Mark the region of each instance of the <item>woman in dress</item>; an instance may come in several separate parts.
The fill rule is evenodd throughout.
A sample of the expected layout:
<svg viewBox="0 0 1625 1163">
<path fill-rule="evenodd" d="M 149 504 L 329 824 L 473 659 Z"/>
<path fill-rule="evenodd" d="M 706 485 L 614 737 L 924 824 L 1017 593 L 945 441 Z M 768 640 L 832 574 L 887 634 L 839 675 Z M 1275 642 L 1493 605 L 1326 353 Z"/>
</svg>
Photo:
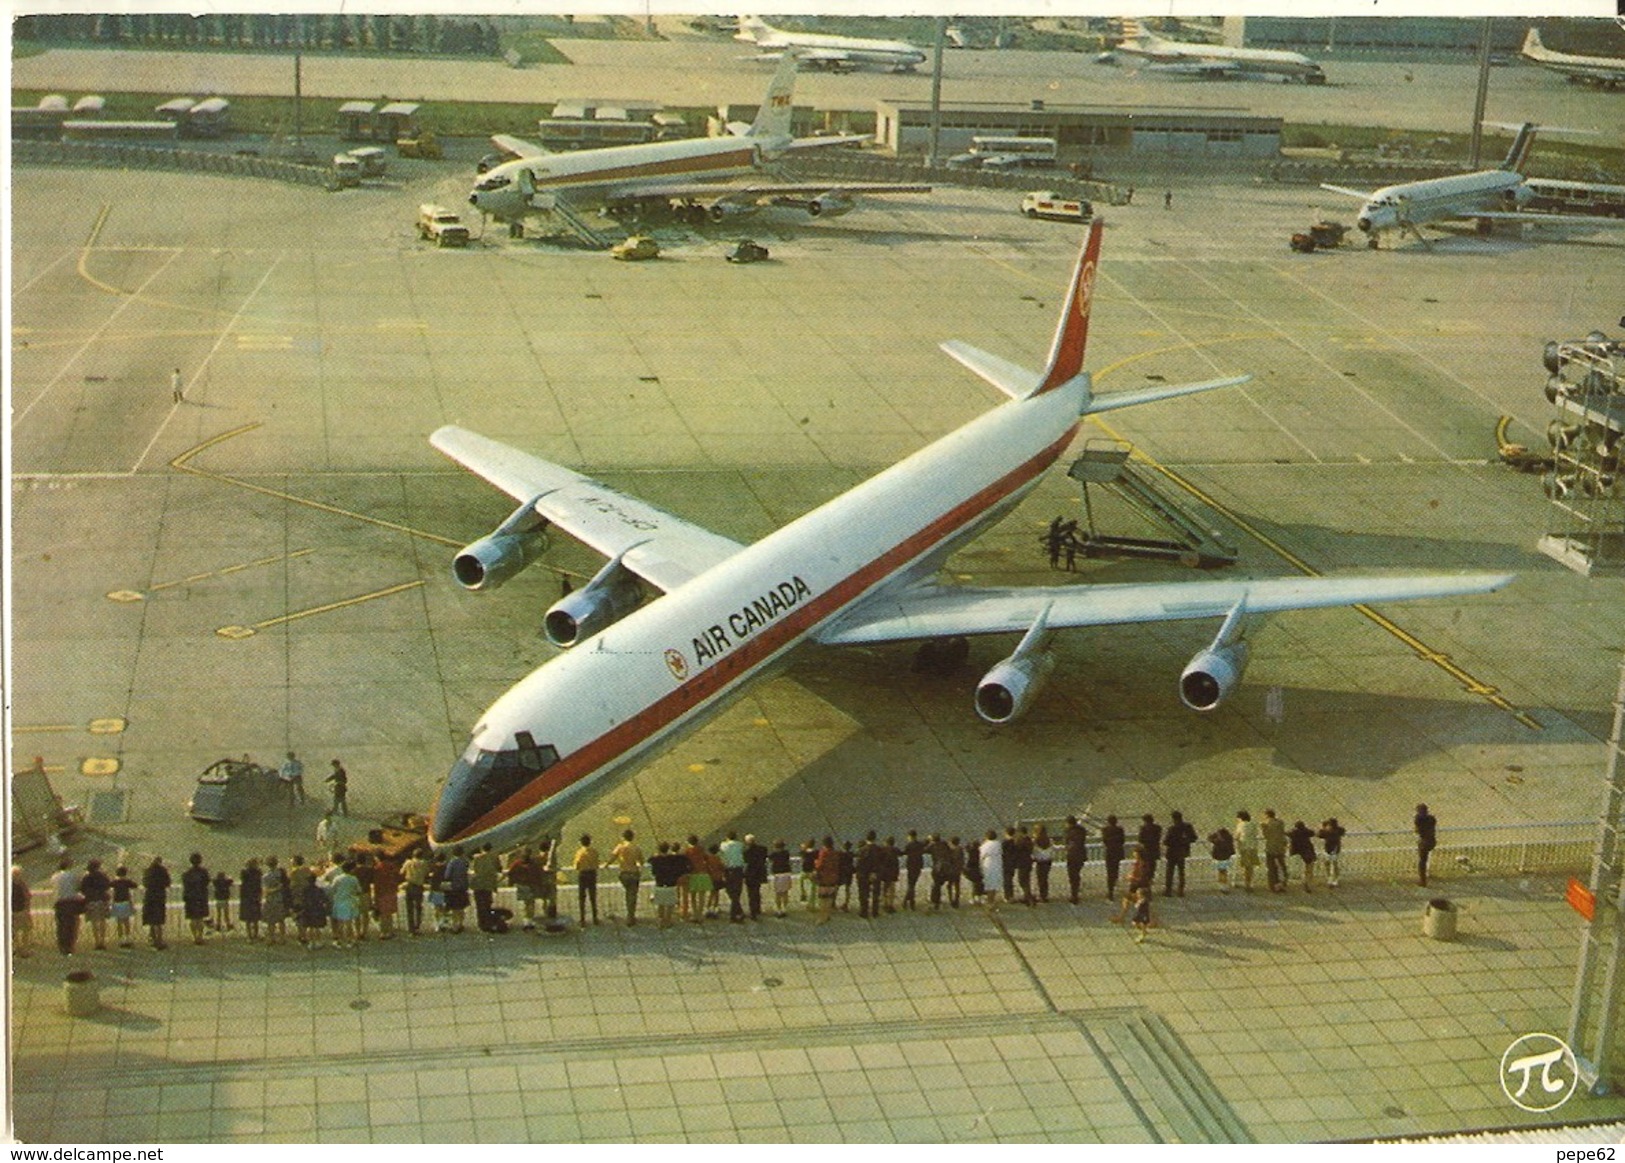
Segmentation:
<svg viewBox="0 0 1625 1163">
<path fill-rule="evenodd" d="M 239 875 L 239 917 L 243 921 L 249 941 L 258 941 L 260 925 L 263 918 L 263 874 L 257 858 L 251 856 Z"/>
<path fill-rule="evenodd" d="M 286 920 L 289 910 L 289 882 L 287 874 L 279 865 L 276 855 L 266 857 L 266 864 L 262 878 L 262 911 L 269 944 L 280 944 L 286 941 Z"/>
<path fill-rule="evenodd" d="M 132 948 L 134 906 L 133 899 L 134 890 L 141 886 L 129 876 L 127 867 L 122 865 L 117 868 L 111 884 L 111 915 L 114 921 L 116 938 L 121 948 Z"/>
<path fill-rule="evenodd" d="M 189 858 L 189 866 L 181 875 L 184 915 L 189 924 L 195 945 L 204 944 L 204 927 L 210 916 L 210 877 L 200 853 L 192 853 Z"/>
<path fill-rule="evenodd" d="M 340 872 L 330 883 L 332 910 L 331 914 L 334 947 L 342 947 L 353 945 L 357 938 L 357 925 L 362 905 L 362 890 L 360 882 L 355 873 L 355 862 L 346 860 Z"/>
<path fill-rule="evenodd" d="M 142 923 L 148 928 L 150 942 L 153 948 L 161 950 L 167 947 L 163 939 L 167 913 L 167 892 L 172 884 L 172 878 L 160 856 L 155 856 L 143 875 Z"/>
</svg>

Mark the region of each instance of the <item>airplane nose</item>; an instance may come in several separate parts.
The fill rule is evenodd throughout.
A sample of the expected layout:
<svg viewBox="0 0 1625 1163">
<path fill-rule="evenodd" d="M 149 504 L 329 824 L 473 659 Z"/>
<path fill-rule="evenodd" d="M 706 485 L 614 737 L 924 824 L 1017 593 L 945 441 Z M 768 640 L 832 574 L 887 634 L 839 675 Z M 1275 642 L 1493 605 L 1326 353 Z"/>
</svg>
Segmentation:
<svg viewBox="0 0 1625 1163">
<path fill-rule="evenodd" d="M 481 815 L 486 805 L 481 804 L 479 794 L 479 782 L 472 764 L 460 757 L 451 767 L 433 813 L 430 828 L 430 842 L 437 845 L 447 843 L 461 833 Z"/>
</svg>

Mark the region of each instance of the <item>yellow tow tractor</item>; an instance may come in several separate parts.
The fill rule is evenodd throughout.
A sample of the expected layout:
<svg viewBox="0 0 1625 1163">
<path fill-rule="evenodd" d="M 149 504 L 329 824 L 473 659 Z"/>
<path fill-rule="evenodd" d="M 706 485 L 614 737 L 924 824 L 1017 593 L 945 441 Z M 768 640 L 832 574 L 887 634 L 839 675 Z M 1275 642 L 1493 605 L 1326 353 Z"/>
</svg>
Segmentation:
<svg viewBox="0 0 1625 1163">
<path fill-rule="evenodd" d="M 398 138 L 395 143 L 400 157 L 407 158 L 415 158 L 431 160 L 441 160 L 444 156 L 443 151 L 431 129 L 425 128 L 414 138 Z"/>
</svg>

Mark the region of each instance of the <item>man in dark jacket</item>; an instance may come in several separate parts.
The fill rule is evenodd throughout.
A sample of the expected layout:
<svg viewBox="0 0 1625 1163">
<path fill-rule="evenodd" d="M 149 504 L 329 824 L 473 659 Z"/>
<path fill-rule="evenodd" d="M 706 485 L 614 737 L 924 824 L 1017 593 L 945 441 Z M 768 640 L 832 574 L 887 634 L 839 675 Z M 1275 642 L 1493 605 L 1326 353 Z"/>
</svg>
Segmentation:
<svg viewBox="0 0 1625 1163">
<path fill-rule="evenodd" d="M 1154 891 L 1156 868 L 1162 848 L 1163 828 L 1157 823 L 1153 814 L 1147 813 L 1142 816 L 1142 823 L 1137 835 L 1137 844 L 1145 849 L 1149 855 L 1151 879 L 1145 887 Z"/>
<path fill-rule="evenodd" d="M 1087 830 L 1075 816 L 1067 816 L 1067 824 L 1063 838 L 1065 850 L 1065 859 L 1071 903 L 1075 905 L 1079 902 L 1080 883 L 1082 866 L 1087 860 Z"/>
<path fill-rule="evenodd" d="M 1179 896 L 1184 896 L 1186 876 L 1186 862 L 1192 847 L 1199 837 L 1194 827 L 1184 820 L 1180 811 L 1174 811 L 1164 837 L 1164 848 L 1166 863 L 1164 897 L 1173 895 L 1177 872 L 1177 891 Z"/>
<path fill-rule="evenodd" d="M 1101 830 L 1102 850 L 1106 876 L 1106 899 L 1115 899 L 1115 890 L 1118 880 L 1120 866 L 1125 856 L 1126 842 L 1125 830 L 1120 825 L 1115 815 L 1108 815 L 1106 823 Z"/>
<path fill-rule="evenodd" d="M 903 900 L 903 908 L 910 910 L 916 910 L 916 885 L 923 871 L 924 857 L 928 846 L 926 842 L 919 837 L 916 830 L 910 829 L 902 849 L 905 877 L 905 890 Z"/>
<path fill-rule="evenodd" d="M 1417 837 L 1419 886 L 1428 885 L 1428 865 L 1430 853 L 1436 846 L 1436 836 L 1437 820 L 1429 811 L 1425 802 L 1417 805 L 1414 827 Z"/>
<path fill-rule="evenodd" d="M 753 920 L 760 920 L 762 887 L 766 884 L 769 876 L 768 865 L 769 851 L 766 846 L 759 843 L 752 833 L 745 836 L 744 861 L 744 884 L 746 891 L 748 916 Z"/>
</svg>

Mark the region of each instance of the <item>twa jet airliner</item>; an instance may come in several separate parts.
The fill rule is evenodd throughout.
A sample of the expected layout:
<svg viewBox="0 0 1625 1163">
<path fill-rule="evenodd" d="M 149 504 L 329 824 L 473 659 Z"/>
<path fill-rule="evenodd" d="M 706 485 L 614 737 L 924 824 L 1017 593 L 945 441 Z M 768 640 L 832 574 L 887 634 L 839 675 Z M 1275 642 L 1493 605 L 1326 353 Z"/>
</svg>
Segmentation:
<svg viewBox="0 0 1625 1163">
<path fill-rule="evenodd" d="M 1008 723 L 1030 708 L 1053 665 L 1049 639 L 1062 628 L 1200 618 L 1219 620 L 1218 632 L 1180 676 L 1180 696 L 1193 710 L 1213 710 L 1239 680 L 1247 658 L 1247 618 L 1278 611 L 1488 592 L 1512 580 L 1499 574 L 1212 581 L 976 589 L 940 584 L 935 578 L 951 553 L 1013 510 L 1072 442 L 1084 416 L 1237 384 L 1248 376 L 1094 396 L 1083 361 L 1102 233 L 1097 218 L 1078 262 L 1044 370 L 1037 374 L 957 341 L 943 345 L 949 354 L 1010 397 L 1009 401 L 756 543 L 741 546 L 577 473 L 454 426 L 432 434 L 432 445 L 522 503 L 496 530 L 455 555 L 454 575 L 466 589 L 491 589 L 537 558 L 553 524 L 610 559 L 591 581 L 546 611 L 545 634 L 566 651 L 522 679 L 484 713 L 443 785 L 431 824 L 432 842 L 512 845 L 555 828 L 683 733 L 698 727 L 753 681 L 782 666 L 803 642 L 836 645 L 953 640 L 986 633 L 1019 636 L 1015 651 L 980 678 L 974 708 L 990 724 Z M 644 603 L 645 584 L 664 595 Z"/>
<path fill-rule="evenodd" d="M 557 153 L 510 136 L 496 134 L 491 141 L 514 158 L 487 171 L 470 192 L 468 201 L 483 213 L 520 227 L 531 214 L 594 203 L 618 211 L 660 206 L 694 208 L 715 222 L 750 214 L 766 205 L 801 208 L 812 217 L 837 217 L 855 208 L 855 195 L 929 193 L 930 186 L 868 183 L 788 183 L 757 180 L 739 184 L 720 184 L 727 180 L 757 173 L 789 152 L 869 140 L 866 136 L 793 137 L 791 133 L 793 91 L 798 64 L 795 54 L 786 52 L 752 124 L 729 124 L 727 136 L 685 139 Z"/>
</svg>

